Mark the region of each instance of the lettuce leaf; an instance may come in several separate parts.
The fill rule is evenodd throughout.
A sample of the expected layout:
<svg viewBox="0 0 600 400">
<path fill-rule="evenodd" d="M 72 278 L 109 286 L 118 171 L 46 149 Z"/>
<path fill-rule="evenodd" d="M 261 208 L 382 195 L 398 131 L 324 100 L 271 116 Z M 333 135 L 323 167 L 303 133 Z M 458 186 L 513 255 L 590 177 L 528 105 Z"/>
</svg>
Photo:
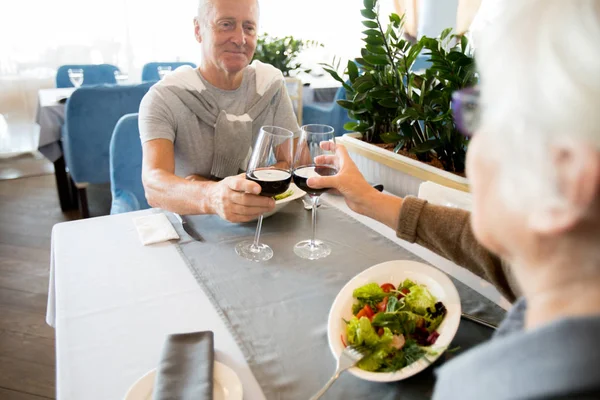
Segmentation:
<svg viewBox="0 0 600 400">
<path fill-rule="evenodd" d="M 375 330 L 368 318 L 364 317 L 359 318 L 352 317 L 348 323 L 346 329 L 347 336 L 349 345 L 365 345 L 370 347 L 374 347 L 380 345 L 390 345 L 392 338 L 392 332 L 388 329 L 384 329 L 384 334 L 380 337 Z"/>
<path fill-rule="evenodd" d="M 410 288 L 410 293 L 405 296 L 404 300 L 406 304 L 408 309 L 419 315 L 424 316 L 428 312 L 427 309 L 431 307 L 435 308 L 436 299 L 424 286 L 420 285 L 415 285 Z"/>
<path fill-rule="evenodd" d="M 352 296 L 360 300 L 367 300 L 377 302 L 381 301 L 387 295 L 381 288 L 377 283 L 369 283 L 354 290 Z"/>
</svg>

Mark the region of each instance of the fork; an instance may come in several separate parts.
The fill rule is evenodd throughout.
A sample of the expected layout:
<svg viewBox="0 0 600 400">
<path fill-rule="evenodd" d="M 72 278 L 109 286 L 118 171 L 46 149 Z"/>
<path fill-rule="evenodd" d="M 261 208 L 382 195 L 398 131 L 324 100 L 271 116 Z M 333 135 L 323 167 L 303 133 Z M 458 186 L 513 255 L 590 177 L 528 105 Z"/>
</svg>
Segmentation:
<svg viewBox="0 0 600 400">
<path fill-rule="evenodd" d="M 361 346 L 347 346 L 343 351 L 337 361 L 337 365 L 336 370 L 334 374 L 330 379 L 310 400 L 316 400 L 320 398 L 329 388 L 340 375 L 344 371 L 354 366 L 363 358 L 368 354 L 368 350 Z"/>
</svg>

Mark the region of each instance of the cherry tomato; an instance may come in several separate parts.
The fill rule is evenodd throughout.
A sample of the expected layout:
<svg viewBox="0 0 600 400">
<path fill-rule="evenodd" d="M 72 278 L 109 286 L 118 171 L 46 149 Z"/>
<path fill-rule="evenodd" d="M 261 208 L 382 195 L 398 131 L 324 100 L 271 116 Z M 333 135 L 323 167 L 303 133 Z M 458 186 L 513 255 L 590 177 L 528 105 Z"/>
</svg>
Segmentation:
<svg viewBox="0 0 600 400">
<path fill-rule="evenodd" d="M 374 314 L 374 313 L 370 306 L 367 304 L 357 313 L 356 317 L 359 319 L 364 316 L 371 320 Z"/>
<path fill-rule="evenodd" d="M 410 291 L 408 288 L 404 288 L 402 289 L 400 294 L 398 294 L 397 298 L 400 299 L 404 297 L 411 292 Z"/>
<path fill-rule="evenodd" d="M 394 285 L 390 283 L 385 283 L 380 286 L 382 290 L 386 293 L 388 293 L 392 290 L 394 290 L 396 289 Z"/>
<path fill-rule="evenodd" d="M 377 334 L 381 337 L 384 333 L 384 329 L 380 327 L 377 332 Z"/>
<path fill-rule="evenodd" d="M 377 304 L 377 309 L 381 312 L 385 312 L 388 303 L 389 297 L 385 297 L 381 302 Z"/>
</svg>

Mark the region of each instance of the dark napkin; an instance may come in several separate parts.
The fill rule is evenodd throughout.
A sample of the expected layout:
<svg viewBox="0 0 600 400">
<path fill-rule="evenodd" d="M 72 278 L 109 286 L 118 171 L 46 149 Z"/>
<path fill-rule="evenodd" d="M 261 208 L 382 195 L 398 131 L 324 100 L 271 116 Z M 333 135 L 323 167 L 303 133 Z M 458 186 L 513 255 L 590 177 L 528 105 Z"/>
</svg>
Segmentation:
<svg viewBox="0 0 600 400">
<path fill-rule="evenodd" d="M 153 396 L 153 400 L 212 400 L 213 394 L 213 371 L 214 359 L 213 332 L 208 331 L 169 335 L 164 347 L 157 373 Z"/>
</svg>

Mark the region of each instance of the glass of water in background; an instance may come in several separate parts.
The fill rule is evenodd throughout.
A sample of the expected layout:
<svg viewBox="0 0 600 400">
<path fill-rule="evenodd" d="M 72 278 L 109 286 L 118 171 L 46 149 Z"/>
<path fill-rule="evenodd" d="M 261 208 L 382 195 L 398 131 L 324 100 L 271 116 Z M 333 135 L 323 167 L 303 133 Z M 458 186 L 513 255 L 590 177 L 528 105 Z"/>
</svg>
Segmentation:
<svg viewBox="0 0 600 400">
<path fill-rule="evenodd" d="M 158 74 L 160 79 L 163 79 L 167 74 L 171 72 L 172 69 L 171 66 L 158 66 L 157 69 Z"/>
<path fill-rule="evenodd" d="M 83 69 L 68 69 L 68 74 L 70 81 L 75 88 L 79 88 L 82 84 L 84 80 L 84 73 Z"/>
</svg>

